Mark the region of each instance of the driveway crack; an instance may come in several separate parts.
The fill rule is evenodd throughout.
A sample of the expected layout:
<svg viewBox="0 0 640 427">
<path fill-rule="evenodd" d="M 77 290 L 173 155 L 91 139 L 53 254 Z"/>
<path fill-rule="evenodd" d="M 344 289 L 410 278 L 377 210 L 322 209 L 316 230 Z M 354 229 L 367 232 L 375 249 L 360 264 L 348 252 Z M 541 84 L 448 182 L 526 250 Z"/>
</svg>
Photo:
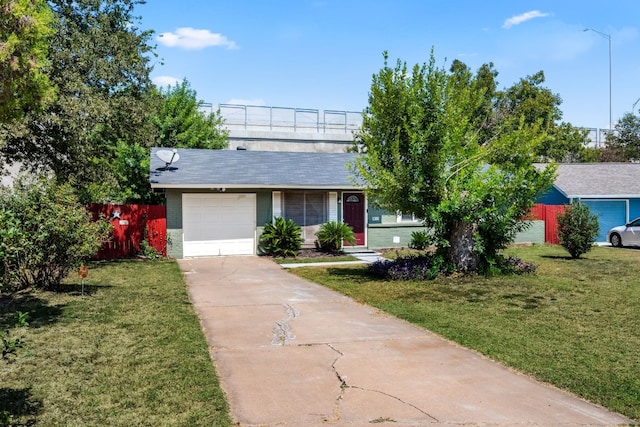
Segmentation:
<svg viewBox="0 0 640 427">
<path fill-rule="evenodd" d="M 290 304 L 283 304 L 287 316 L 283 319 L 276 321 L 273 328 L 272 340 L 271 344 L 274 345 L 284 346 L 289 345 L 291 341 L 295 339 L 295 336 L 291 330 L 290 322 L 299 316 L 301 313 Z"/>
<path fill-rule="evenodd" d="M 340 393 L 336 399 L 334 406 L 334 411 L 333 418 L 326 421 L 335 423 L 339 421 L 341 416 L 340 407 L 342 400 L 343 400 L 345 391 L 350 388 L 383 395 L 410 407 L 421 413 L 435 422 L 439 422 L 438 419 L 415 405 L 396 396 L 377 390 L 370 389 L 354 385 L 349 385 L 347 381 L 347 376 L 341 374 L 336 366 L 337 363 L 345 354 L 330 344 L 326 345 L 340 355 L 333 361 L 331 366 L 336 376 L 340 383 Z"/>
</svg>

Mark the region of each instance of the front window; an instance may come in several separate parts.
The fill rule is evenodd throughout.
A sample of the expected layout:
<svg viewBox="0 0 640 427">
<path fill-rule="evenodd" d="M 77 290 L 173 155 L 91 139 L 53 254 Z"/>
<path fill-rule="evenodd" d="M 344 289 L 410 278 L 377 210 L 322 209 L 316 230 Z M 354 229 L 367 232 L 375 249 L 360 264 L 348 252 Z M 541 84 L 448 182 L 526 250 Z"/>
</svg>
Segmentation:
<svg viewBox="0 0 640 427">
<path fill-rule="evenodd" d="M 327 196 L 326 192 L 301 191 L 288 191 L 284 193 L 284 218 L 288 220 L 291 219 L 302 228 L 302 234 L 305 241 L 315 241 L 315 234 L 321 225 L 327 222 Z"/>
<path fill-rule="evenodd" d="M 403 222 L 419 222 L 419 220 L 415 218 L 415 214 L 404 213 L 398 210 L 397 215 L 397 221 L 398 223 Z"/>
</svg>

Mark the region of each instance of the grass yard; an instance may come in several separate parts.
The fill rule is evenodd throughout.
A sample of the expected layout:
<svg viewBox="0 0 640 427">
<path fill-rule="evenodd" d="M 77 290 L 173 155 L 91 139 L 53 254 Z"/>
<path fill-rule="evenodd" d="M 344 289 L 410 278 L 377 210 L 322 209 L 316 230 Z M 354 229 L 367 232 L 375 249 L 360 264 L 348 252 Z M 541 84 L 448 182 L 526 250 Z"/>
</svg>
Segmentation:
<svg viewBox="0 0 640 427">
<path fill-rule="evenodd" d="M 585 255 L 583 259 L 571 260 L 560 246 L 539 246 L 511 248 L 507 253 L 538 264 L 538 271 L 531 275 L 484 277 L 449 277 L 426 282 L 396 282 L 375 280 L 366 275 L 366 267 L 306 267 L 290 271 L 295 274 L 316 282 L 425 328 L 486 355 L 495 360 L 563 388 L 636 420 L 640 420 L 640 251 L 599 247 Z"/>
<path fill-rule="evenodd" d="M 29 312 L 29 327 L 13 332 L 23 335 L 27 343 L 10 362 L 0 361 L 0 412 L 11 415 L 10 425 L 73 426 L 105 425 L 116 426 L 226 426 L 232 425 L 225 396 L 220 387 L 198 319 L 189 301 L 185 285 L 177 264 L 169 261 L 149 262 L 128 261 L 90 265 L 84 297 L 80 295 L 81 287 L 78 277 L 72 277 L 61 293 L 33 292 L 24 294 L 11 304 L 6 300 L 0 301 L 0 323 L 3 328 L 13 326 L 16 310 Z"/>
</svg>

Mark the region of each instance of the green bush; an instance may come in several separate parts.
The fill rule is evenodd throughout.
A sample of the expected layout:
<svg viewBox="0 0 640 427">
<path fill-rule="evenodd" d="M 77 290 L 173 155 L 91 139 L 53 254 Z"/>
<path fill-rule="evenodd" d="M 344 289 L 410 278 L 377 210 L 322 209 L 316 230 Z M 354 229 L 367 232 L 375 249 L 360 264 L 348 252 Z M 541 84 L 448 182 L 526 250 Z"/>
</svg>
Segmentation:
<svg viewBox="0 0 640 427">
<path fill-rule="evenodd" d="M 281 217 L 276 217 L 273 223 L 266 223 L 260 238 L 260 247 L 263 253 L 273 256 L 280 257 L 295 257 L 300 250 L 303 241 L 301 233 L 301 229 L 292 219 L 286 220 Z"/>
<path fill-rule="evenodd" d="M 591 250 L 599 233 L 599 224 L 597 215 L 591 213 L 587 205 L 580 202 L 572 202 L 572 204 L 566 207 L 565 212 L 557 215 L 558 225 L 557 233 L 560 243 L 563 247 L 570 254 L 572 258 L 578 258 Z"/>
<path fill-rule="evenodd" d="M 17 180 L 13 188 L 0 187 L 0 285 L 3 291 L 12 292 L 27 288 L 51 289 L 59 285 L 69 272 L 83 261 L 95 255 L 101 245 L 109 236 L 111 226 L 106 220 L 93 221 L 90 213 L 78 202 L 77 197 L 69 184 L 58 185 L 46 177 L 22 177 Z"/>
<path fill-rule="evenodd" d="M 422 250 L 426 249 L 431 243 L 431 239 L 429 235 L 426 231 L 415 231 L 411 233 L 411 241 L 409 247 L 413 249 Z"/>
<path fill-rule="evenodd" d="M 351 227 L 345 223 L 332 221 L 322 224 L 318 232 L 316 233 L 317 241 L 320 250 L 327 252 L 334 253 L 341 251 L 343 242 L 347 243 L 351 245 L 355 245 L 356 241 L 355 235 Z"/>
</svg>

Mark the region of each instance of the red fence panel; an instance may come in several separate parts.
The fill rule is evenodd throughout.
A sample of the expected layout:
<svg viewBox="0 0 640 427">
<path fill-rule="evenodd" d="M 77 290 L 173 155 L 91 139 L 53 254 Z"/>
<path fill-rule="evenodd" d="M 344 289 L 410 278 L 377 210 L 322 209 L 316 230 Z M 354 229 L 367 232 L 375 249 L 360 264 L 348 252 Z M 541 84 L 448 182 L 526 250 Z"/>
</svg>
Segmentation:
<svg viewBox="0 0 640 427">
<path fill-rule="evenodd" d="M 557 235 L 557 215 L 564 212 L 565 208 L 565 205 L 553 205 L 535 204 L 525 219 L 532 220 L 541 220 L 545 222 L 545 243 L 560 244 Z"/>
<path fill-rule="evenodd" d="M 141 243 L 144 239 L 163 256 L 166 256 L 166 207 L 153 205 L 126 205 L 104 204 L 92 204 L 87 207 L 93 215 L 93 219 L 106 218 L 111 222 L 113 228 L 111 238 L 101 248 L 95 258 L 103 260 L 110 259 L 132 258 L 138 255 L 142 251 Z"/>
<path fill-rule="evenodd" d="M 545 205 L 545 243 L 560 244 L 557 234 L 557 230 L 558 224 L 557 219 L 557 215 L 564 212 L 566 206 L 562 205 Z"/>
<path fill-rule="evenodd" d="M 545 209 L 545 205 L 541 204 L 535 204 L 531 209 L 529 213 L 526 217 L 527 220 L 544 220 L 545 212 L 544 207 Z"/>
</svg>

